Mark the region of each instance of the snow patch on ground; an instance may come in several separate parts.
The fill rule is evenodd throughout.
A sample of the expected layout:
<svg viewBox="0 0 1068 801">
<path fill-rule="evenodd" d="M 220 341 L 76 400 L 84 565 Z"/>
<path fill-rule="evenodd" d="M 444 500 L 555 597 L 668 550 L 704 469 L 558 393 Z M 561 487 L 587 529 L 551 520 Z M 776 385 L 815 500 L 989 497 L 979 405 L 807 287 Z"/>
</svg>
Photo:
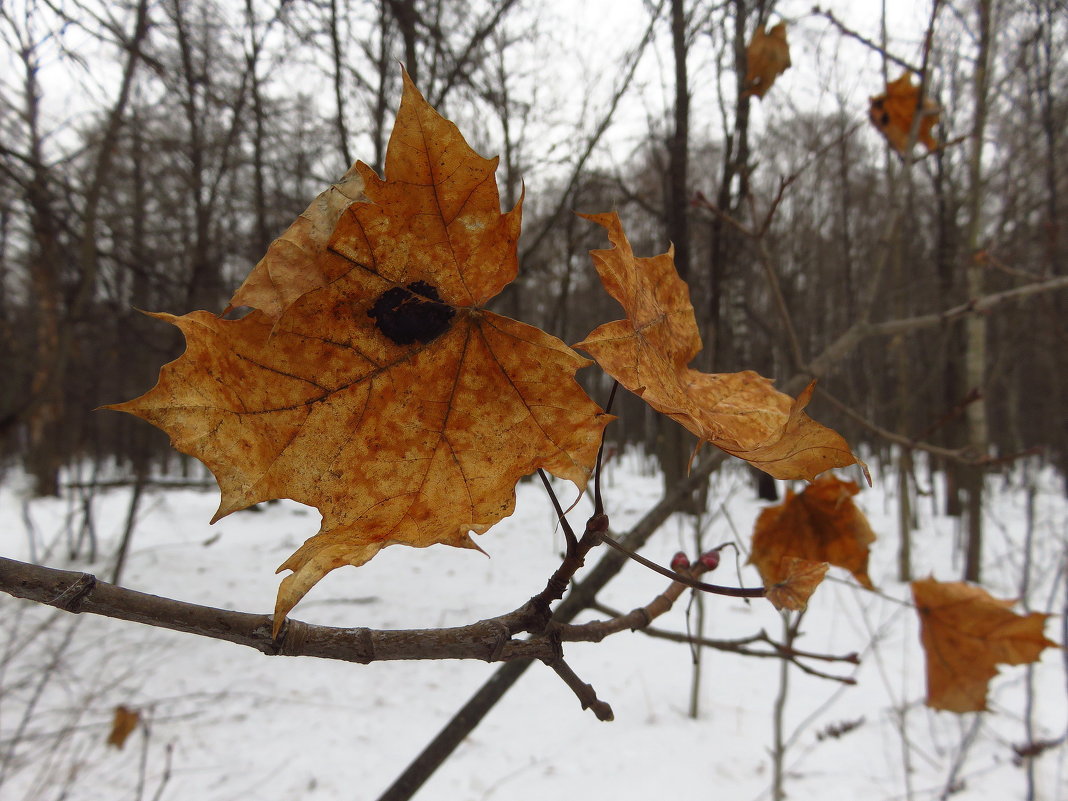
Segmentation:
<svg viewBox="0 0 1068 801">
<path fill-rule="evenodd" d="M 334 663 L 306 658 L 272 658 L 229 644 L 87 615 L 72 616 L 0 596 L 0 763 L 6 767 L 0 798 L 135 799 L 245 799 L 375 799 L 496 668 L 479 662 Z M 694 661 L 688 646 L 626 632 L 595 645 L 566 645 L 567 662 L 614 707 L 616 722 L 599 723 L 550 670 L 535 664 L 418 794 L 418 799 L 536 800 L 551 797 L 645 801 L 663 797 L 770 798 L 773 707 L 780 687 L 780 662 L 709 650 L 702 657 L 698 719 L 687 716 Z M 1068 717 L 1064 656 L 1050 648 L 1036 669 L 1005 668 L 991 689 L 992 714 L 959 716 L 925 709 L 923 659 L 907 586 L 896 581 L 897 503 L 889 476 L 856 497 L 878 534 L 869 571 L 881 594 L 861 591 L 839 570 L 815 593 L 797 647 L 827 654 L 861 653 L 862 665 L 808 663 L 858 682 L 852 687 L 789 669 L 785 716 L 787 791 L 790 798 L 937 799 L 952 789 L 957 799 L 1025 798 L 1028 771 L 1014 764 L 1013 746 L 1026 742 L 1027 681 L 1034 681 L 1034 738 L 1062 738 Z M 388 548 L 364 567 L 331 573 L 293 612 L 300 620 L 331 625 L 407 628 L 459 625 L 512 610 L 537 591 L 557 564 L 564 543 L 540 484 L 522 482 L 515 514 L 478 539 L 490 558 L 468 550 Z M 215 490 L 152 489 L 144 496 L 123 583 L 134 589 L 213 606 L 262 613 L 273 609 L 277 566 L 318 527 L 318 512 L 291 502 L 266 504 L 207 526 L 218 502 Z M 1068 508 L 1056 475 L 1031 468 L 990 480 L 984 585 L 1000 598 L 1019 596 L 1029 513 L 1033 540 L 1029 605 L 1038 611 L 1064 611 Z M 127 516 L 130 489 L 108 489 L 91 501 L 99 558 L 68 557 L 85 515 L 79 497 L 28 501 L 23 478 L 9 474 L 0 489 L 0 553 L 106 577 Z M 674 552 L 736 541 L 744 548 L 761 507 L 744 469 L 725 469 L 714 478 L 706 519 L 672 518 L 642 552 L 664 565 Z M 614 532 L 624 532 L 660 498 L 660 479 L 639 454 L 627 453 L 608 469 L 603 489 Z M 938 515 L 938 487 L 918 499 L 913 551 L 914 575 L 955 580 L 957 521 Z M 705 637 L 780 636 L 783 620 L 766 602 L 704 597 Z M 630 563 L 599 600 L 621 611 L 646 604 L 664 589 L 665 579 Z M 1038 798 L 1068 799 L 1068 748 L 1052 748 L 1032 763 Z M 134 733 L 121 751 L 104 745 L 117 704 L 140 709 L 150 725 Z M 716 582 L 756 584 L 756 574 L 726 551 Z M 696 625 L 686 597 L 656 625 L 677 632 Z M 579 529 L 591 506 L 584 498 L 570 516 Z M 861 721 L 841 737 L 823 736 L 830 727 Z M 1062 640 L 1062 618 L 1047 623 L 1047 635 Z M 566 504 L 575 498 L 571 485 L 557 485 Z"/>
</svg>

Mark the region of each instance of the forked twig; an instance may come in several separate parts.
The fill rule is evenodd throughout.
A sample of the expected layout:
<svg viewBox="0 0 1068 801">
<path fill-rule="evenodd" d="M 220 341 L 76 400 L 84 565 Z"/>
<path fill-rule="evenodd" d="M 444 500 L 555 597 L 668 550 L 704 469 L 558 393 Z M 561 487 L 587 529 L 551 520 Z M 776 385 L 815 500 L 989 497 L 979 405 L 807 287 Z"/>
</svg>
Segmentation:
<svg viewBox="0 0 1068 801">
<path fill-rule="evenodd" d="M 591 709 L 599 720 L 609 722 L 614 719 L 614 714 L 610 705 L 598 698 L 594 689 L 591 685 L 582 681 L 561 656 L 556 658 L 543 660 L 548 666 L 552 668 L 574 693 L 578 697 L 583 709 Z"/>
<path fill-rule="evenodd" d="M 756 634 L 734 639 L 718 639 L 693 636 L 685 633 L 670 631 L 650 626 L 640 626 L 636 628 L 649 637 L 737 654 L 747 657 L 781 659 L 794 663 L 798 668 L 813 675 L 846 684 L 855 684 L 855 678 L 825 673 L 799 661 L 803 659 L 832 663 L 860 664 L 860 656 L 854 652 L 842 655 L 815 653 L 794 648 L 773 640 L 762 630 Z M 591 623 L 573 627 L 580 630 L 589 625 L 592 629 L 599 625 L 617 625 L 617 621 L 634 616 L 633 612 L 626 615 L 600 603 L 595 603 L 590 607 L 610 617 L 608 621 Z M 570 641 L 574 635 L 569 632 L 561 635 L 563 640 Z M 767 645 L 771 650 L 758 649 L 750 647 L 757 644 Z"/>
</svg>

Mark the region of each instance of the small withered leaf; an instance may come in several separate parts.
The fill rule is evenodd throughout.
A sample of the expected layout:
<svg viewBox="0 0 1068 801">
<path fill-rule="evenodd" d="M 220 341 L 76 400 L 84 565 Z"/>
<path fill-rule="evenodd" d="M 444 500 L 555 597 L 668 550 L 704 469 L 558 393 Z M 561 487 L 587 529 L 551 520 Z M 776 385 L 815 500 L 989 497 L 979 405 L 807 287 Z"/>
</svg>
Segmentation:
<svg viewBox="0 0 1068 801">
<path fill-rule="evenodd" d="M 986 710 L 989 681 L 998 674 L 997 664 L 1017 665 L 1037 661 L 1045 648 L 1059 646 L 1044 636 L 1044 623 L 1051 615 L 1036 613 L 1020 615 L 1012 611 L 1013 601 L 996 599 L 981 587 L 963 582 L 939 582 L 932 577 L 912 582 L 913 599 L 920 619 L 920 635 L 926 658 L 927 690 L 926 704 L 930 707 L 959 713 Z"/>
<path fill-rule="evenodd" d="M 770 32 L 766 32 L 763 23 L 757 27 L 747 49 L 747 72 L 745 80 L 745 91 L 762 99 L 780 74 L 791 66 L 785 23 L 781 22 L 772 28 Z"/>
<path fill-rule="evenodd" d="M 140 723 L 140 712 L 119 704 L 115 709 L 111 728 L 106 744 L 121 750 L 129 736 L 137 727 Z"/>
<path fill-rule="evenodd" d="M 782 581 L 782 557 L 794 557 L 823 562 L 849 570 L 860 584 L 868 589 L 874 589 L 867 572 L 870 547 L 876 538 L 865 516 L 851 500 L 860 490 L 855 482 L 841 480 L 831 474 L 816 479 L 800 493 L 789 492 L 781 504 L 764 508 L 755 523 L 749 562 L 756 566 L 767 586 Z"/>
<path fill-rule="evenodd" d="M 794 611 L 804 611 L 810 598 L 825 576 L 829 567 L 828 563 L 814 561 L 792 557 L 782 557 L 778 572 L 779 578 L 775 583 L 766 583 L 766 597 L 776 608 Z"/>
<path fill-rule="evenodd" d="M 870 98 L 870 121 L 883 135 L 894 150 L 903 154 L 909 149 L 911 137 L 925 146 L 929 152 L 939 147 L 931 132 L 939 118 L 938 107 L 930 97 L 925 96 L 920 100 L 920 86 L 912 83 L 911 74 L 905 71 L 897 80 L 887 83 L 885 93 Z M 916 124 L 916 116 L 919 111 L 921 116 Z"/>
<path fill-rule="evenodd" d="M 617 214 L 582 215 L 605 228 L 613 248 L 590 253 L 606 291 L 623 306 L 627 318 L 600 326 L 575 346 L 589 353 L 607 373 L 658 411 L 677 421 L 702 440 L 744 460 L 779 479 L 811 479 L 829 468 L 847 466 L 857 461 L 842 436 L 814 421 L 804 411 L 814 388 L 811 384 L 796 400 L 774 389 L 771 381 L 752 371 L 718 374 L 703 373 L 687 366 L 702 347 L 688 288 L 676 272 L 672 251 L 650 258 L 635 256 Z"/>
</svg>

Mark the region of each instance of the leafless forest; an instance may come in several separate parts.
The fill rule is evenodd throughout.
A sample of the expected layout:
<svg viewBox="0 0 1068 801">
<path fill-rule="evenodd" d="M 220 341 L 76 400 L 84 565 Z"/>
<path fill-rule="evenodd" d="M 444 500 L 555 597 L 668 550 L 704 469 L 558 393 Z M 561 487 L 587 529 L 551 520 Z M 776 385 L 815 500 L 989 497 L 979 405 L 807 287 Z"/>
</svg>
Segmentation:
<svg viewBox="0 0 1068 801">
<path fill-rule="evenodd" d="M 752 0 L 664 0 L 633 5 L 634 41 L 620 42 L 620 60 L 563 76 L 578 93 L 561 100 L 557 32 L 566 14 L 527 0 L 337 0 L 108 2 L 4 0 L 0 4 L 0 423 L 1 469 L 22 465 L 41 494 L 56 494 L 66 464 L 115 466 L 139 476 L 184 468 L 159 432 L 130 418 L 93 409 L 143 392 L 181 348 L 178 334 L 137 310 L 223 310 L 235 286 L 294 217 L 357 158 L 380 169 L 405 66 L 431 103 L 476 135 L 476 147 L 499 156 L 502 203 L 511 207 L 526 188 L 520 276 L 498 301 L 498 310 L 574 342 L 618 311 L 596 286 L 587 251 L 605 245 L 599 232 L 572 212 L 620 210 L 641 254 L 659 253 L 673 243 L 678 269 L 689 283 L 706 345 L 695 366 L 718 371 L 756 369 L 795 393 L 813 377 L 820 380 L 812 416 L 836 428 L 906 490 L 914 480 L 911 454 L 928 451 L 959 513 L 977 518 L 984 478 L 1027 453 L 1068 470 L 1065 376 L 1068 372 L 1068 133 L 1068 12 L 1062 0 L 935 0 L 908 31 L 894 30 L 874 12 L 858 30 L 827 11 Z M 856 63 L 838 52 L 847 45 L 876 65 L 870 96 L 907 70 L 938 108 L 937 147 L 894 151 L 869 123 L 869 109 L 838 90 L 857 78 Z M 745 87 L 747 45 L 757 25 L 782 18 L 819 73 L 798 76 L 802 60 L 761 100 Z M 626 398 L 610 435 L 659 453 L 668 483 L 683 475 L 694 444 L 682 430 Z M 977 577 L 981 539 L 975 520 L 965 572 Z M 596 398 L 608 388 L 589 369 L 584 378 Z"/>
</svg>

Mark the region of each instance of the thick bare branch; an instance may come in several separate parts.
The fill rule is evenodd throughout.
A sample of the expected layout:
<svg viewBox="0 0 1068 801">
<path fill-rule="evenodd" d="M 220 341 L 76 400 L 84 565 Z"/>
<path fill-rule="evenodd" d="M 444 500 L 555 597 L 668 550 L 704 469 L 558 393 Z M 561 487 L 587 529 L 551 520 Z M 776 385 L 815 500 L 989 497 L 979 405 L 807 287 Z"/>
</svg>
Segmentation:
<svg viewBox="0 0 1068 801">
<path fill-rule="evenodd" d="M 593 516 L 576 552 L 566 559 L 543 592 L 513 612 L 463 626 L 434 629 L 388 630 L 330 627 L 288 619 L 277 638 L 271 638 L 272 616 L 226 610 L 147 594 L 101 581 L 91 574 L 36 565 L 0 557 L 0 591 L 69 612 L 94 614 L 217 639 L 256 649 L 266 655 L 302 656 L 358 662 L 434 659 L 475 659 L 489 662 L 539 658 L 560 674 L 561 641 L 599 641 L 613 633 L 641 628 L 668 610 L 688 584 L 676 581 L 647 606 L 616 619 L 571 627 L 549 623 L 548 604 L 562 595 L 570 577 L 582 565 L 582 557 L 599 539 L 603 516 Z M 578 696 L 600 716 L 605 710 L 592 702 L 587 695 Z M 528 631 L 535 635 L 527 640 L 513 639 L 513 635 Z M 701 572 L 700 563 L 691 572 L 691 581 Z"/>
<path fill-rule="evenodd" d="M 525 609 L 465 626 L 438 629 L 382 630 L 320 626 L 289 619 L 276 640 L 271 637 L 272 616 L 230 611 L 147 594 L 106 583 L 89 574 L 28 564 L 0 557 L 0 589 L 10 594 L 70 612 L 95 614 L 223 640 L 255 649 L 267 655 L 306 656 L 362 663 L 377 661 L 422 659 L 476 659 L 486 661 L 552 657 L 553 651 L 545 640 L 510 640 L 509 631 L 522 628 L 520 621 L 526 616 Z"/>
</svg>

